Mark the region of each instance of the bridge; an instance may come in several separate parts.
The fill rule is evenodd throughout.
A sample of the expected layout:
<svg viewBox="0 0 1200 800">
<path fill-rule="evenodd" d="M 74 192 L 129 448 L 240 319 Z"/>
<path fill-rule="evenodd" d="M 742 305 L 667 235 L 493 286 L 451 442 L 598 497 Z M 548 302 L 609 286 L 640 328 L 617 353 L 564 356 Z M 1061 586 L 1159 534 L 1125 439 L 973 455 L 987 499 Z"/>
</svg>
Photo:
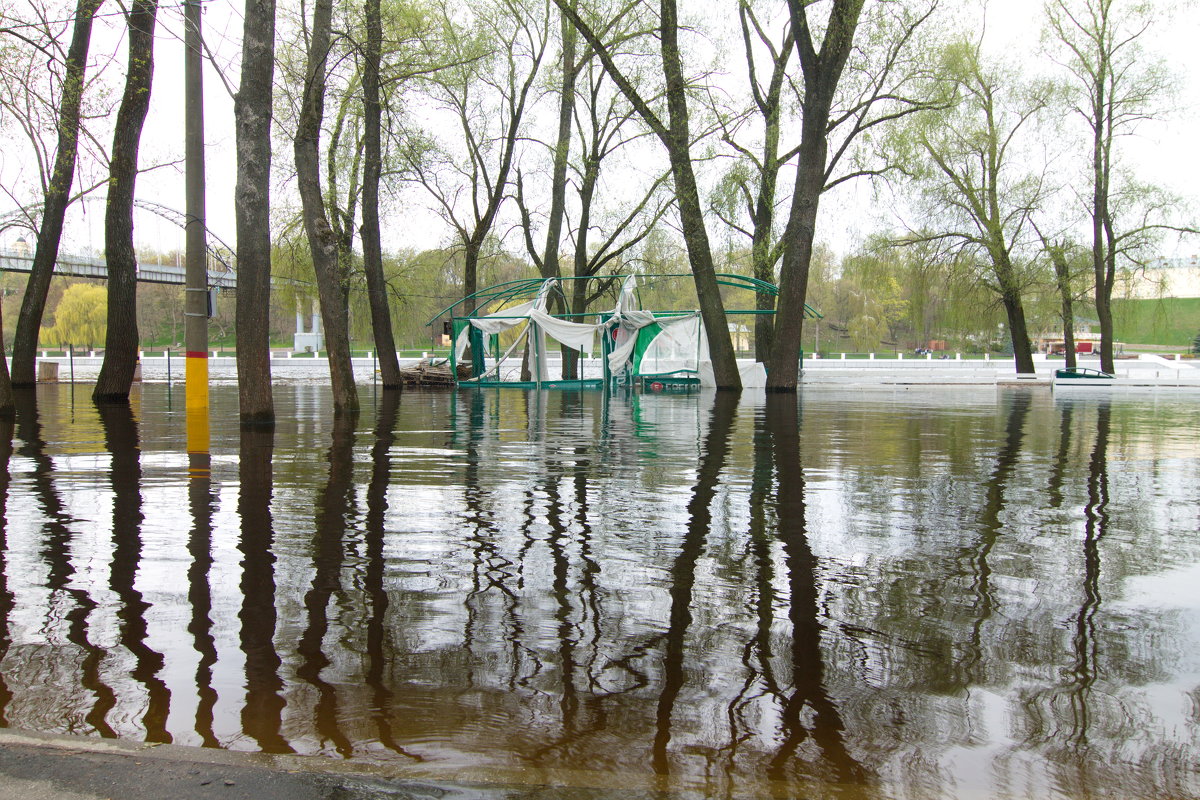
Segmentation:
<svg viewBox="0 0 1200 800">
<path fill-rule="evenodd" d="M 209 258 L 222 268 L 208 270 L 208 284 L 209 288 L 236 289 L 236 273 L 230 262 L 233 250 L 212 232 L 205 229 L 206 247 Z M 105 259 L 59 253 L 52 273 L 56 275 L 107 280 L 108 271 Z M 170 264 L 138 262 L 136 279 L 141 282 L 166 284 L 185 285 L 185 266 Z M 0 248 L 0 272 L 32 272 L 33 249 L 25 247 L 8 249 Z M 36 235 L 36 228 L 31 222 L 44 204 L 37 203 L 0 214 L 0 230 L 15 227 L 28 229 Z M 189 219 L 186 214 L 159 203 L 140 199 L 133 202 L 136 207 L 150 212 L 185 229 Z"/>
<path fill-rule="evenodd" d="M 108 268 L 105 259 L 59 253 L 52 274 L 57 275 L 107 280 Z M 139 262 L 137 266 L 137 280 L 141 282 L 165 284 L 185 285 L 185 267 L 181 265 Z M 26 248 L 17 249 L 0 249 L 0 272 L 31 272 L 34 253 Z M 223 264 L 221 269 L 208 269 L 208 287 L 230 290 L 236 289 L 236 273 Z"/>
</svg>

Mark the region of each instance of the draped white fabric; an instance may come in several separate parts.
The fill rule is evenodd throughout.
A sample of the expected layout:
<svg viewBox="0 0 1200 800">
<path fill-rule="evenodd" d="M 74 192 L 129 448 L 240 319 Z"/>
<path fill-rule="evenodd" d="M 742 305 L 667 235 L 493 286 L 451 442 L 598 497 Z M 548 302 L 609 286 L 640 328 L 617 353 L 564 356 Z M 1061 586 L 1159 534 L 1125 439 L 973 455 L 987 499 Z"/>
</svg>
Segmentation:
<svg viewBox="0 0 1200 800">
<path fill-rule="evenodd" d="M 491 314 L 469 320 L 470 324 L 487 335 L 495 335 L 524 323 L 535 323 L 538 333 L 530 339 L 533 359 L 532 364 L 540 380 L 548 380 L 545 337 L 549 337 L 572 349 L 591 355 L 594 350 L 596 330 L 604 326 L 599 324 L 579 323 L 556 318 L 546 311 L 550 291 L 557 281 L 551 280 L 542 284 L 535 299 L 518 305 L 496 311 Z M 468 345 L 468 328 L 463 328 L 456 340 L 456 360 L 461 361 Z"/>
<path fill-rule="evenodd" d="M 594 350 L 595 334 L 600 325 L 596 324 L 579 323 L 556 318 L 546 312 L 541 308 L 534 308 L 528 315 L 548 336 L 574 350 L 585 352 L 590 356 Z"/>
<path fill-rule="evenodd" d="M 472 325 L 487 334 L 495 334 L 516 326 L 526 320 L 538 301 L 534 300 L 501 310 L 482 317 L 469 319 Z"/>
</svg>

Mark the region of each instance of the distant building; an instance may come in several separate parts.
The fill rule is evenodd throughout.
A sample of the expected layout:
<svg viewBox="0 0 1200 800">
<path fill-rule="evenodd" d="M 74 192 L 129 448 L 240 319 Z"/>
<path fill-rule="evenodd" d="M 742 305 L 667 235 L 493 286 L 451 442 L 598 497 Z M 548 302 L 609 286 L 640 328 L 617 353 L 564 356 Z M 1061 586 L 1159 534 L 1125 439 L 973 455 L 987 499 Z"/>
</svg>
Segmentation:
<svg viewBox="0 0 1200 800">
<path fill-rule="evenodd" d="M 1136 299 L 1183 298 L 1200 298 L 1200 255 L 1178 258 L 1157 258 L 1150 261 L 1143 267 L 1118 272 L 1114 289 L 1114 297 Z"/>
<path fill-rule="evenodd" d="M 1100 333 L 1092 331 L 1092 325 L 1098 325 L 1098 321 L 1075 318 L 1073 336 L 1075 349 L 1078 354 L 1089 354 L 1099 352 L 1101 338 Z M 1065 355 L 1066 348 L 1065 337 L 1062 331 L 1043 332 L 1034 340 L 1035 351 L 1052 355 Z"/>
</svg>

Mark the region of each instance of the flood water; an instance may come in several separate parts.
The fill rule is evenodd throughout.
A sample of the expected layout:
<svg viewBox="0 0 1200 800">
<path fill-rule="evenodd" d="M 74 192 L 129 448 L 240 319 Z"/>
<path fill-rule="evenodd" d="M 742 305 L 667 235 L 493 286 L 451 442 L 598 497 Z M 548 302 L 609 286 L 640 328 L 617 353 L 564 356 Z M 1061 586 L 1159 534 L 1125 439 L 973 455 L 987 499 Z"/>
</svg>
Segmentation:
<svg viewBox="0 0 1200 800">
<path fill-rule="evenodd" d="M 277 431 L 240 432 L 234 387 L 212 390 L 211 476 L 189 470 L 181 392 L 145 384 L 128 407 L 94 408 L 85 387 L 56 386 L 20 399 L 16 423 L 0 422 L 0 724 L 17 729 L 372 762 L 409 777 L 490 784 L 501 797 L 834 797 L 847 798 L 1200 797 L 1200 402 L 1191 394 L 1108 395 L 1084 389 L 1070 396 L 1030 389 L 815 390 L 796 396 L 657 395 L 605 397 L 602 393 L 406 392 L 399 399 L 365 389 L 359 418 L 335 422 L 324 386 L 277 386 Z"/>
</svg>

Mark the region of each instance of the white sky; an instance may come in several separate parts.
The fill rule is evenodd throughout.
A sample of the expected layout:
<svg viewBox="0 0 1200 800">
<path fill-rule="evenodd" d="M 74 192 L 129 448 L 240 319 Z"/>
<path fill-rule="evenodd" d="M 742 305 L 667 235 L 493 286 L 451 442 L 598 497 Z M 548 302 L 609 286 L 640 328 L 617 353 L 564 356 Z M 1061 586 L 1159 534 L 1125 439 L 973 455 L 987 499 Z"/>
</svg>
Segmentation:
<svg viewBox="0 0 1200 800">
<path fill-rule="evenodd" d="M 1200 7 L 1188 4 L 1154 34 L 1153 45 L 1176 69 L 1182 83 L 1177 108 L 1166 121 L 1145 124 L 1132 150 L 1146 180 L 1171 188 L 1200 209 L 1200 163 L 1196 143 L 1200 130 L 1200 48 L 1195 47 L 1195 34 L 1200 31 Z M 181 11 L 178 6 L 164 6 L 160 12 L 155 81 L 150 112 L 142 148 L 142 165 L 178 159 L 182 151 L 183 95 L 182 82 L 183 60 Z M 211 64 L 205 74 L 205 113 L 209 227 L 230 246 L 235 244 L 232 202 L 235 174 L 232 99 Z M 819 237 L 840 249 L 848 247 L 869 231 L 887 223 L 888 210 L 874 207 L 869 186 L 861 184 L 833 193 L 823 201 L 826 211 Z M 1037 59 L 1041 0 L 1013 0 L 992 4 L 987 23 L 988 38 L 1000 51 L 1029 54 L 1024 58 Z M 443 244 L 447 233 L 433 214 L 414 207 L 385 219 L 385 246 L 423 248 Z M 223 0 L 206 2 L 205 36 L 218 62 L 229 65 L 239 57 L 241 28 L 240 3 Z M 181 165 L 143 175 L 139 180 L 139 197 L 183 209 L 183 175 Z M 75 250 L 102 248 L 103 201 L 94 200 L 75 212 L 68 247 Z M 183 231 L 146 213 L 138 213 L 136 235 L 138 244 L 164 250 L 183 249 Z M 1200 252 L 1200 242 L 1192 242 L 1177 251 L 1169 245 L 1167 255 Z M 275 152 L 276 163 L 291 164 L 290 147 Z M 227 66 L 227 79 L 236 85 L 237 71 Z"/>
</svg>

